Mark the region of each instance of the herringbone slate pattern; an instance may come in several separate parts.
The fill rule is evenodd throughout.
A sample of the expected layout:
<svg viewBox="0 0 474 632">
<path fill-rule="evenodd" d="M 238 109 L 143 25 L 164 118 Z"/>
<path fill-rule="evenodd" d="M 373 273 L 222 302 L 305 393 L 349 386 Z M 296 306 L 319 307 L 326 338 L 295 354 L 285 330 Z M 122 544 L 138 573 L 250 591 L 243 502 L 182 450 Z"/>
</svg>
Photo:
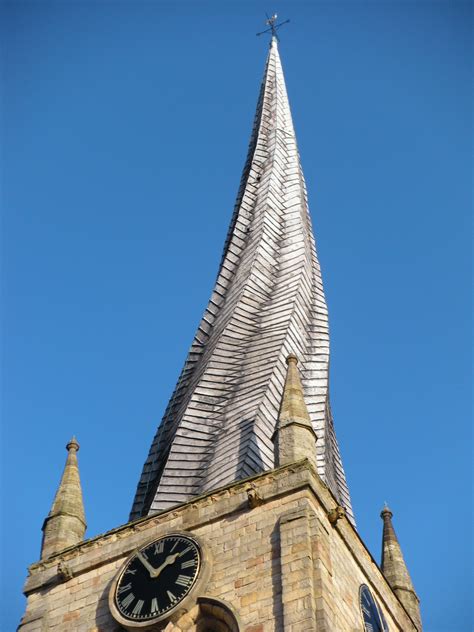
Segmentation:
<svg viewBox="0 0 474 632">
<path fill-rule="evenodd" d="M 183 369 L 145 463 L 131 514 L 132 519 L 175 505 L 203 492 L 274 467 L 274 447 L 272 439 L 281 400 L 286 370 L 285 358 L 292 352 L 299 358 L 307 407 L 318 438 L 317 459 L 319 474 L 352 517 L 351 504 L 330 410 L 328 389 L 329 339 L 327 310 L 308 208 L 306 192 L 277 44 L 272 42 L 263 80 L 247 159 L 214 290 L 198 329 Z"/>
</svg>

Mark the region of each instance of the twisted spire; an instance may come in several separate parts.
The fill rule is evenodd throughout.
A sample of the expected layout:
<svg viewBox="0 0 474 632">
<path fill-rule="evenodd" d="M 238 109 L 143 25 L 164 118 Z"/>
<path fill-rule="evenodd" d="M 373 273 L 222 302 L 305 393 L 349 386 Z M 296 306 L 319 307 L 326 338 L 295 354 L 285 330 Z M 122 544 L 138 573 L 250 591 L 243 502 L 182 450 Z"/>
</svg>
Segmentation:
<svg viewBox="0 0 474 632">
<path fill-rule="evenodd" d="M 267 59 L 246 162 L 214 289 L 197 331 L 181 374 L 152 444 L 139 481 L 130 518 L 135 519 L 186 501 L 197 495 L 274 467 L 277 459 L 273 440 L 286 376 L 284 360 L 293 351 L 305 369 L 302 383 L 308 415 L 317 437 L 316 456 L 318 473 L 353 520 L 350 498 L 334 429 L 329 400 L 329 334 L 327 308 L 308 206 L 306 190 L 277 42 L 273 36 Z"/>
<path fill-rule="evenodd" d="M 77 456 L 79 444 L 74 436 L 66 446 L 68 453 L 63 473 L 50 511 L 42 526 L 43 538 L 41 552 L 41 558 L 46 558 L 66 548 L 74 545 L 83 540 L 86 528 L 85 516 Z"/>
</svg>

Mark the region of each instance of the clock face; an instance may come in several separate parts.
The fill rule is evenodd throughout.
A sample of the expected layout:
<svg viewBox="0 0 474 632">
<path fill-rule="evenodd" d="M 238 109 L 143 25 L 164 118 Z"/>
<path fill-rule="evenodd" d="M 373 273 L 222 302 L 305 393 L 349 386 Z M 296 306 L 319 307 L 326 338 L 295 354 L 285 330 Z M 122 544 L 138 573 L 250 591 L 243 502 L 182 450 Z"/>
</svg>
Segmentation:
<svg viewBox="0 0 474 632">
<path fill-rule="evenodd" d="M 173 609 L 184 599 L 194 585 L 199 573 L 201 562 L 201 553 L 199 545 L 192 538 L 177 534 L 167 536 L 150 543 L 137 551 L 122 570 L 115 587 L 114 602 L 121 616 L 131 622 L 145 622 L 160 618 Z"/>
<path fill-rule="evenodd" d="M 388 632 L 388 626 L 369 589 L 365 584 L 360 589 L 360 605 L 364 622 L 364 628 L 365 632 Z"/>
</svg>

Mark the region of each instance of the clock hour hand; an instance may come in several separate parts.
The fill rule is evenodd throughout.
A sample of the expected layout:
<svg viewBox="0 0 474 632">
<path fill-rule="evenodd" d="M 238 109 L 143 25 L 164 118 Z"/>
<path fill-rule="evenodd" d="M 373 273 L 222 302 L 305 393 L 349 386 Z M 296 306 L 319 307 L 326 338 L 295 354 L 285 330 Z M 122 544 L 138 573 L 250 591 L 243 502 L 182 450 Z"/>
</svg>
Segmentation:
<svg viewBox="0 0 474 632">
<path fill-rule="evenodd" d="M 151 578 L 155 577 L 156 570 L 149 562 L 141 552 L 137 552 L 137 557 L 149 573 Z"/>
<path fill-rule="evenodd" d="M 168 555 L 164 562 L 156 569 L 151 573 L 151 577 L 156 578 L 157 578 L 165 567 L 171 564 L 173 564 L 180 554 L 179 553 L 171 555 Z"/>
</svg>

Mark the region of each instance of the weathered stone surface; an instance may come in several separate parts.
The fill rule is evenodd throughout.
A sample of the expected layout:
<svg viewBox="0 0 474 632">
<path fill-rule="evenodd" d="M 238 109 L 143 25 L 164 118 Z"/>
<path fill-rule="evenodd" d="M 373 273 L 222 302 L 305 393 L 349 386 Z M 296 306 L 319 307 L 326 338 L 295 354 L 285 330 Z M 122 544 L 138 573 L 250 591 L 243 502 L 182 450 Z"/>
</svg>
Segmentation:
<svg viewBox="0 0 474 632">
<path fill-rule="evenodd" d="M 282 465 L 306 458 L 317 471 L 316 448 L 317 438 L 310 419 L 304 398 L 303 390 L 297 366 L 298 359 L 293 354 L 287 357 L 288 368 L 278 420 L 274 438 L 277 465 Z"/>
<path fill-rule="evenodd" d="M 41 556 L 45 558 L 79 542 L 83 539 L 86 529 L 85 516 L 77 457 L 79 445 L 74 437 L 67 445 L 68 454 L 63 474 L 51 509 L 43 525 L 43 538 L 41 552 Z"/>
<path fill-rule="evenodd" d="M 392 523 L 393 514 L 387 505 L 380 514 L 384 524 L 383 528 L 382 547 L 382 560 L 381 565 L 382 571 L 388 582 L 417 625 L 419 630 L 421 630 L 421 618 L 418 597 L 416 593 L 403 556 L 401 548 Z"/>
<path fill-rule="evenodd" d="M 118 628 L 109 612 L 107 601 L 110 583 L 131 551 L 148 541 L 170 532 L 185 529 L 202 540 L 212 560 L 212 571 L 202 594 L 195 595 L 196 606 L 203 597 L 221 600 L 237 615 L 240 631 L 281 632 L 294 631 L 351 632 L 362 628 L 357 594 L 361 583 L 368 584 L 383 610 L 391 631 L 415 632 L 416 628 L 347 518 L 343 517 L 332 527 L 327 514 L 337 506 L 337 501 L 306 460 L 274 470 L 211 492 L 175 508 L 117 528 L 101 536 L 81 543 L 31 566 L 25 589 L 28 599 L 26 614 L 20 627 L 21 632 L 43 631 L 62 632 L 66 629 L 83 632 L 117 632 Z M 57 574 L 58 565 L 61 560 L 72 570 L 73 578 L 65 582 Z M 247 493 L 250 485 L 263 501 L 253 509 L 248 507 Z M 168 629 L 181 632 L 182 628 L 174 626 Z"/>
</svg>

